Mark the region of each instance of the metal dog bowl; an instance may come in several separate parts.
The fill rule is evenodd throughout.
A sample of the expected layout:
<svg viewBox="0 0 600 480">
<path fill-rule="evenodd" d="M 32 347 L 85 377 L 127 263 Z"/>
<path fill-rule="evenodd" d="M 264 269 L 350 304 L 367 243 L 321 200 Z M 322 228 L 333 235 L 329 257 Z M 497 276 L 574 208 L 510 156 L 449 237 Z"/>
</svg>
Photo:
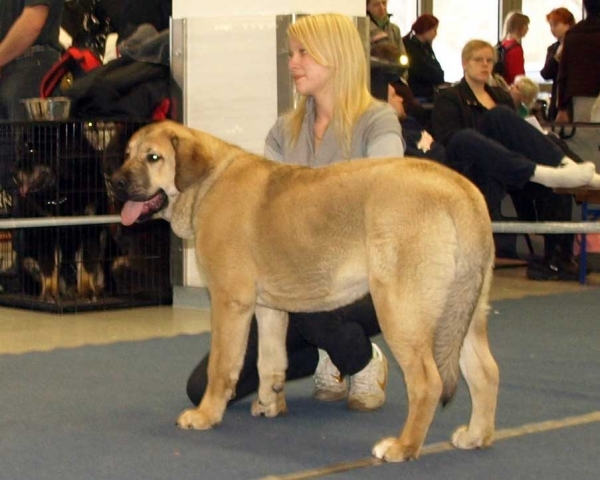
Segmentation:
<svg viewBox="0 0 600 480">
<path fill-rule="evenodd" d="M 25 105 L 29 120 L 56 121 L 69 119 L 71 100 L 66 97 L 50 97 L 48 98 L 31 98 L 20 101 Z"/>
</svg>

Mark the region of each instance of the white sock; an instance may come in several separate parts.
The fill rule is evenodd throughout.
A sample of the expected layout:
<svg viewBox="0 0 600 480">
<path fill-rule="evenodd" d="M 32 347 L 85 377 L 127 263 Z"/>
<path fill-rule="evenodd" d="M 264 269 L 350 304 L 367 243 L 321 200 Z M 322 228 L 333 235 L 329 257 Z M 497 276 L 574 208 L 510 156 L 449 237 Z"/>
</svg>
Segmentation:
<svg viewBox="0 0 600 480">
<path fill-rule="evenodd" d="M 550 167 L 542 165 L 537 165 L 531 178 L 530 181 L 552 188 L 573 188 L 588 185 L 592 180 L 595 174 L 595 165 L 591 162 L 577 163 L 565 156 L 559 167 Z"/>
<path fill-rule="evenodd" d="M 597 188 L 600 189 L 600 174 L 596 173 L 595 173 L 590 181 L 587 185 L 593 188 Z"/>
<path fill-rule="evenodd" d="M 596 173 L 594 173 L 594 174 L 589 182 L 588 182 L 587 186 L 600 189 L 600 174 Z M 574 164 L 577 162 L 566 156 L 561 160 L 560 166 L 567 166 L 569 163 Z"/>
</svg>

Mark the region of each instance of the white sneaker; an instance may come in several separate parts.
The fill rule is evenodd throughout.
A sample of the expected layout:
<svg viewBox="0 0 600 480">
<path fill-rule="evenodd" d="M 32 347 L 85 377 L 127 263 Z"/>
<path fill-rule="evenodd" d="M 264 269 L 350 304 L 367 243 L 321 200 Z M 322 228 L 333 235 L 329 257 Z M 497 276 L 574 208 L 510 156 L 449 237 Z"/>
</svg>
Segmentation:
<svg viewBox="0 0 600 480">
<path fill-rule="evenodd" d="M 373 350 L 373 357 L 367 366 L 361 371 L 350 377 L 350 386 L 348 402 L 348 408 L 360 411 L 369 411 L 378 409 L 385 403 L 385 392 L 387 384 L 387 379 L 388 371 L 387 360 L 377 345 L 372 344 Z"/>
<path fill-rule="evenodd" d="M 337 401 L 346 398 L 348 391 L 348 384 L 330 358 L 329 355 L 322 351 L 319 351 L 320 355 L 320 359 L 314 375 L 315 387 L 313 397 L 322 401 Z"/>
</svg>

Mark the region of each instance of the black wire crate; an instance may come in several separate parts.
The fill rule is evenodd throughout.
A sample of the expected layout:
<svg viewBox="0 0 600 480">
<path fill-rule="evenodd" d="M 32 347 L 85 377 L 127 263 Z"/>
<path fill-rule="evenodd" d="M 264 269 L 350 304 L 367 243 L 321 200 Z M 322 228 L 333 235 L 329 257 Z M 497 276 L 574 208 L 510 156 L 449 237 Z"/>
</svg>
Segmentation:
<svg viewBox="0 0 600 480">
<path fill-rule="evenodd" d="M 111 194 L 106 175 L 122 163 L 126 140 L 143 124 L 104 122 L 41 122 L 37 123 L 0 123 L 0 182 L 0 217 L 11 220 L 10 228 L 0 228 L 0 305 L 61 313 L 167 304 L 172 303 L 172 289 L 170 283 L 170 228 L 166 222 L 157 220 L 126 227 L 119 224 L 93 224 L 93 216 L 119 213 L 121 205 Z M 90 216 L 90 223 L 83 221 L 81 225 L 52 226 L 53 217 Z M 30 222 L 27 228 L 22 221 Z"/>
</svg>

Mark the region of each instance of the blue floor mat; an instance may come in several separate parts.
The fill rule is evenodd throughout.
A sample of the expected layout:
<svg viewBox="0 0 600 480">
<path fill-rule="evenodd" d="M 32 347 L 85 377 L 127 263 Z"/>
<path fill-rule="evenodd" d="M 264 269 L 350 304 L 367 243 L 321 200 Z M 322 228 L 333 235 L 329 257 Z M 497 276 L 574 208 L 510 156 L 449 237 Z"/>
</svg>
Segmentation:
<svg viewBox="0 0 600 480">
<path fill-rule="evenodd" d="M 274 419 L 255 418 L 250 415 L 250 398 L 230 407 L 220 428 L 204 432 L 178 430 L 173 424 L 180 411 L 189 406 L 185 391 L 186 378 L 197 361 L 208 349 L 208 334 L 16 355 L 0 355 L 0 479 L 12 480 L 81 479 L 254 479 L 272 475 L 281 475 L 367 458 L 372 446 L 380 437 L 398 434 L 406 413 L 405 387 L 398 367 L 390 368 L 387 404 L 377 412 L 360 414 L 348 411 L 342 403 L 327 404 L 311 399 L 312 379 L 290 382 L 287 387 L 289 415 Z M 501 370 L 501 386 L 497 419 L 498 430 L 600 411 L 600 294 L 596 291 L 495 302 L 490 317 L 490 343 Z M 366 479 L 453 479 L 596 479 L 599 475 L 600 422 L 526 435 L 498 442 L 490 450 L 469 452 L 453 451 L 423 456 L 419 461 L 402 464 L 389 464 L 336 474 L 331 478 Z M 466 385 L 461 383 L 457 397 L 447 408 L 439 408 L 425 443 L 446 442 L 455 427 L 468 421 L 470 405 Z"/>
</svg>

